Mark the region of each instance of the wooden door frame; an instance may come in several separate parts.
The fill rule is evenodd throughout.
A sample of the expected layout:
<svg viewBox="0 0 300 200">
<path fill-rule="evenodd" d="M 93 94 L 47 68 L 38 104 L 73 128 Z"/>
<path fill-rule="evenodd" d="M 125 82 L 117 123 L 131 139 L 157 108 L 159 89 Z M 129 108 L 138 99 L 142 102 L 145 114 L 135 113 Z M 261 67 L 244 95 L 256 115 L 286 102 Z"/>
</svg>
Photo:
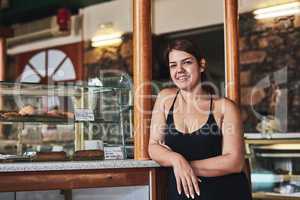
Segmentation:
<svg viewBox="0 0 300 200">
<path fill-rule="evenodd" d="M 152 79 L 152 53 L 152 43 L 151 39 L 152 35 L 151 28 L 151 0 L 132 0 L 133 6 L 133 65 L 134 95 L 134 140 L 135 160 L 146 160 L 150 159 L 148 154 L 149 128 L 151 114 L 148 113 L 151 109 L 151 87 L 150 83 Z M 226 97 L 239 104 L 240 100 L 239 77 L 239 55 L 238 40 L 239 36 L 238 25 L 238 0 L 224 0 L 224 7 L 225 17 L 224 21 L 225 35 L 225 54 L 226 64 L 225 69 L 226 79 L 225 83 L 226 93 Z"/>
</svg>

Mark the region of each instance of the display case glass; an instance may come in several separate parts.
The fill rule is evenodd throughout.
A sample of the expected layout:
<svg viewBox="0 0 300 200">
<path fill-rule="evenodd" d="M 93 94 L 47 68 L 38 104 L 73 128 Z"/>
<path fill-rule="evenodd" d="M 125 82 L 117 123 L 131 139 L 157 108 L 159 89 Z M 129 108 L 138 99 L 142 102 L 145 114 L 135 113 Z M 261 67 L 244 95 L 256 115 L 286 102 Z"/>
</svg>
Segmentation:
<svg viewBox="0 0 300 200">
<path fill-rule="evenodd" d="M 296 197 L 300 197 L 300 151 L 299 147 L 300 141 L 295 139 L 271 139 L 267 140 L 246 140 L 247 153 L 250 161 L 251 172 L 252 188 L 254 195 L 267 196 L 287 197 L 288 196 Z"/>
<path fill-rule="evenodd" d="M 253 12 L 247 12 L 239 14 L 239 25 L 240 31 L 239 46 L 239 67 L 241 98 L 241 105 L 242 119 L 244 123 L 245 133 L 280 133 L 285 134 L 288 138 L 292 134 L 299 133 L 300 129 L 300 124 L 298 121 L 300 114 L 300 88 L 298 71 L 299 67 L 299 40 L 298 40 L 300 32 L 298 25 L 295 21 L 300 17 L 296 15 L 292 15 L 263 19 L 254 18 Z"/>
<path fill-rule="evenodd" d="M 77 151 L 85 151 L 102 150 L 106 147 L 121 147 L 126 159 L 126 146 L 132 137 L 131 90 L 126 88 L 117 87 L 88 86 L 72 84 L 61 84 L 49 85 L 22 83 L 12 83 L 0 82 L 0 152 L 2 161 L 15 160 L 32 160 L 37 153 L 63 152 L 65 155 L 65 160 L 73 159 Z"/>
</svg>

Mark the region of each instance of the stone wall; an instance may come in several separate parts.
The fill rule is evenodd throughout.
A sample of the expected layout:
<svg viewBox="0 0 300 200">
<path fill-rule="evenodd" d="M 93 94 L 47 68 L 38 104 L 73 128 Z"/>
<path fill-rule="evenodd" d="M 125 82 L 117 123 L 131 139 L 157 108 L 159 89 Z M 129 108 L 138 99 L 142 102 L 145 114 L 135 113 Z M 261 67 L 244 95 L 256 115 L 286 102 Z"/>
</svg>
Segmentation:
<svg viewBox="0 0 300 200">
<path fill-rule="evenodd" d="M 131 77 L 132 73 L 132 38 L 131 34 L 125 34 L 123 37 L 123 41 L 120 45 L 94 48 L 91 46 L 90 42 L 86 42 L 84 50 L 85 54 L 84 64 L 86 68 L 86 75 L 85 80 L 96 78 L 99 78 L 102 82 L 103 86 L 112 87 L 121 87 L 128 86 L 121 83 L 123 74 L 129 75 L 125 77 Z M 129 111 L 123 112 L 123 127 L 121 127 L 120 118 L 118 103 L 120 100 L 117 92 L 105 92 L 99 99 L 98 103 L 94 109 L 98 109 L 99 117 L 105 121 L 114 122 L 116 123 L 99 123 L 93 124 L 94 139 L 102 139 L 105 143 L 112 144 L 122 144 L 122 136 L 119 129 L 123 128 L 126 138 L 130 137 L 131 124 Z M 124 96 L 122 98 L 128 98 L 128 93 L 123 92 Z"/>
<path fill-rule="evenodd" d="M 281 132 L 300 132 L 300 124 L 298 120 L 300 116 L 300 40 L 300 16 L 298 15 L 279 18 L 274 18 L 266 20 L 256 20 L 251 13 L 247 13 L 240 15 L 240 73 L 241 93 L 242 115 L 244 123 L 245 132 L 258 132 L 255 126 L 260 122 L 263 115 L 271 115 L 280 120 Z"/>
</svg>

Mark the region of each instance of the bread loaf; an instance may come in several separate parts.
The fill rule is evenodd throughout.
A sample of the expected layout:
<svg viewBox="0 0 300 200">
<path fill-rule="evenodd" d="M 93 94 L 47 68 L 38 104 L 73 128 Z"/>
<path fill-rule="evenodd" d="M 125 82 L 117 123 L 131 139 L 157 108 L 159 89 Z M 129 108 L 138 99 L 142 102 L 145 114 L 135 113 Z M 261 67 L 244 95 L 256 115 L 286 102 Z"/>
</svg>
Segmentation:
<svg viewBox="0 0 300 200">
<path fill-rule="evenodd" d="M 101 150 L 78 150 L 80 151 L 76 151 L 73 158 L 75 160 L 100 160 L 104 158 L 104 152 Z"/>
<path fill-rule="evenodd" d="M 36 152 L 38 153 L 34 156 L 33 161 L 63 161 L 67 159 L 66 153 L 63 151 L 59 152 Z"/>
</svg>

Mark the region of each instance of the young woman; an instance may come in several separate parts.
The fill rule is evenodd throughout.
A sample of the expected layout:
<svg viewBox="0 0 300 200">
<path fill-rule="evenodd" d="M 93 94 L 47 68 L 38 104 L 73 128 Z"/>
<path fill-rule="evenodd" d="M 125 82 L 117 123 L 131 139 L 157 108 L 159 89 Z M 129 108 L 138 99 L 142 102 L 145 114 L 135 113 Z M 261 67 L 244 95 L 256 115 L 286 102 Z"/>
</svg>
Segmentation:
<svg viewBox="0 0 300 200">
<path fill-rule="evenodd" d="M 170 76 L 176 87 L 162 90 L 158 95 L 152 114 L 151 129 L 151 133 L 149 145 L 149 153 L 152 159 L 156 161 L 163 166 L 170 167 L 170 173 L 168 177 L 168 200 L 174 200 L 190 199 L 213 200 L 251 200 L 250 188 L 246 177 L 242 170 L 244 162 L 244 148 L 240 115 L 238 108 L 230 99 L 214 97 L 204 86 L 204 81 L 205 61 L 193 43 L 187 40 L 174 40 L 167 48 L 165 54 L 166 60 L 170 70 Z"/>
</svg>

